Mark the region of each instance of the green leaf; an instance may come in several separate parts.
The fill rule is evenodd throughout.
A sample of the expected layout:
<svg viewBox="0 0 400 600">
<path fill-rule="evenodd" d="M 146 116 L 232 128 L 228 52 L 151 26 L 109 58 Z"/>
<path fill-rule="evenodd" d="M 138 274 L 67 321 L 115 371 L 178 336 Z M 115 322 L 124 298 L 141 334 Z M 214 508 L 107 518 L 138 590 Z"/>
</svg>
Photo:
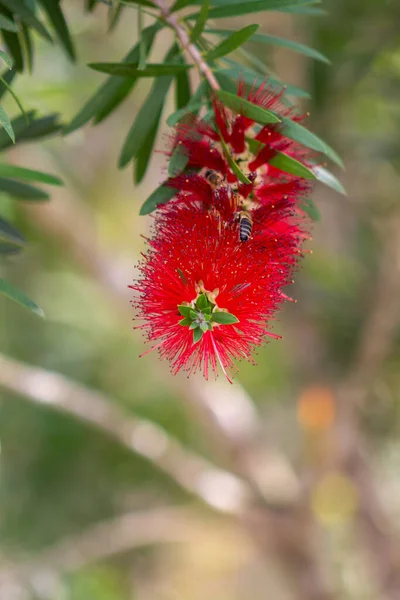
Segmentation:
<svg viewBox="0 0 400 600">
<path fill-rule="evenodd" d="M 213 312 L 211 316 L 211 321 L 219 324 L 226 325 L 237 323 L 239 322 L 239 318 L 238 320 L 236 316 L 227 312 L 217 311 L 218 312 Z"/>
<path fill-rule="evenodd" d="M 201 311 L 202 310 L 207 308 L 209 304 L 208 301 L 207 296 L 203 293 L 201 294 L 200 294 L 196 302 L 196 308 Z"/>
<path fill-rule="evenodd" d="M 64 129 L 64 133 L 67 134 L 80 128 L 94 118 L 96 124 L 104 120 L 127 96 L 131 91 L 136 83 L 137 79 L 130 79 L 113 76 L 108 78 L 104 84 L 97 89 L 95 93 L 72 120 Z M 157 23 L 143 30 L 142 38 L 145 40 L 146 52 L 149 52 L 153 43 L 156 34 L 161 28 L 161 24 Z M 122 61 L 122 63 L 128 63 L 138 61 L 140 57 L 140 44 L 136 44 L 134 48 L 128 53 Z"/>
<path fill-rule="evenodd" d="M 209 323 L 203 322 L 205 323 L 200 323 L 200 328 L 203 333 L 204 333 L 210 329 L 212 329 L 212 327 Z"/>
<path fill-rule="evenodd" d="M 24 293 L 17 288 L 9 282 L 2 278 L 0 278 L 0 293 L 6 296 L 43 318 L 45 317 L 43 310 Z"/>
<path fill-rule="evenodd" d="M 138 151 L 134 166 L 134 180 L 137 185 L 141 182 L 147 171 L 158 131 L 162 112 L 162 107 L 157 114 L 152 127 L 141 146 L 139 151 Z"/>
<path fill-rule="evenodd" d="M 58 177 L 45 173 L 38 171 L 25 168 L 5 163 L 0 162 L 0 177 L 12 178 L 25 180 L 26 181 L 30 181 L 44 183 L 52 185 L 63 185 L 63 183 Z"/>
<path fill-rule="evenodd" d="M 27 124 L 25 117 L 20 116 L 12 120 L 12 124 L 16 138 L 16 143 L 26 142 L 50 135 L 60 130 L 61 126 L 58 121 L 59 115 L 55 114 L 46 116 L 38 119 L 34 119 L 35 111 L 28 111 L 27 116 L 29 120 L 29 124 Z M 0 129 L 0 150 L 10 147 L 12 142 L 4 130 Z"/>
<path fill-rule="evenodd" d="M 166 123 L 171 127 L 175 126 L 184 116 L 193 113 L 201 108 L 202 104 L 200 102 L 195 105 L 192 106 L 191 109 L 187 106 L 182 108 L 178 110 L 173 113 L 167 118 Z"/>
<path fill-rule="evenodd" d="M 316 179 L 316 176 L 312 170 L 293 158 L 283 153 L 277 151 L 275 156 L 267 162 L 269 164 L 285 172 L 307 179 Z"/>
<path fill-rule="evenodd" d="M 172 63 L 168 64 L 164 63 L 156 64 L 147 64 L 144 69 L 138 69 L 138 62 L 134 63 L 92 63 L 88 64 L 89 67 L 97 71 L 107 73 L 115 76 L 126 77 L 156 77 L 170 75 L 176 75 L 189 69 L 194 65 L 178 63 Z"/>
<path fill-rule="evenodd" d="M 190 102 L 191 96 L 191 89 L 189 75 L 187 71 L 185 71 L 175 76 L 175 91 L 176 105 L 177 109 L 184 107 Z M 184 60 L 182 56 L 182 61 Z"/>
<path fill-rule="evenodd" d="M 72 41 L 65 18 L 58 1 L 52 0 L 40 0 L 41 4 L 46 12 L 51 23 L 64 49 L 69 57 L 74 61 L 76 57 Z"/>
<path fill-rule="evenodd" d="M 120 19 L 124 7 L 122 3 L 121 3 L 113 5 L 109 8 L 108 21 L 108 31 L 110 32 L 114 30 Z M 141 32 L 138 38 L 141 42 L 142 38 Z M 143 31 L 141 27 L 140 32 Z"/>
<path fill-rule="evenodd" d="M 140 215 L 146 215 L 152 213 L 156 209 L 158 205 L 166 203 L 170 200 L 177 194 L 177 190 L 172 187 L 166 186 L 162 184 L 149 196 L 142 206 L 140 210 Z"/>
<path fill-rule="evenodd" d="M 221 74 L 232 79 L 235 83 L 232 88 L 236 91 L 237 87 L 237 82 L 239 79 L 243 80 L 249 89 L 258 87 L 265 82 L 265 75 L 262 75 L 254 71 L 248 67 L 241 64 L 236 64 L 235 67 L 219 69 L 213 73 L 217 78 L 219 74 Z M 297 97 L 310 98 L 310 94 L 300 88 L 289 84 L 285 84 L 286 95 Z M 268 84 L 278 87 L 282 87 L 283 83 L 268 75 Z M 226 58 L 222 60 L 228 62 Z M 231 65 L 233 61 L 229 61 Z"/>
<path fill-rule="evenodd" d="M 189 318 L 185 317 L 185 318 L 179 321 L 179 325 L 184 326 L 190 326 L 192 324 L 192 320 Z"/>
<path fill-rule="evenodd" d="M 175 149 L 170 159 L 168 167 L 168 175 L 171 177 L 175 177 L 179 175 L 186 167 L 189 161 L 189 156 L 185 148 L 180 144 Z"/>
<path fill-rule="evenodd" d="M 25 238 L 20 234 L 18 230 L 0 216 L 0 240 L 16 246 L 23 247 L 26 243 Z"/>
<path fill-rule="evenodd" d="M 312 169 L 318 181 L 319 181 L 341 194 L 348 195 L 345 189 L 341 183 L 330 171 L 323 167 L 319 166 L 313 166 Z"/>
<path fill-rule="evenodd" d="M 261 124 L 275 123 L 280 122 L 280 119 L 273 113 L 261 107 L 254 104 L 248 100 L 223 90 L 218 90 L 216 94 L 223 104 L 234 111 L 243 115 Z"/>
<path fill-rule="evenodd" d="M 201 339 L 203 335 L 203 331 L 199 328 L 197 328 L 193 330 L 193 344 L 194 344 L 198 343 Z"/>
<path fill-rule="evenodd" d="M 123 168 L 135 157 L 137 157 L 147 137 L 152 131 L 160 115 L 162 109 L 170 86 L 172 82 L 172 76 L 164 76 L 156 79 L 148 95 L 139 111 L 124 143 L 119 161 L 119 167 Z"/>
<path fill-rule="evenodd" d="M 229 149 L 226 144 L 221 134 L 220 136 L 220 141 L 226 158 L 229 166 L 236 176 L 238 180 L 245 184 L 250 184 L 251 182 L 242 171 L 239 166 L 233 158 L 230 153 Z"/>
<path fill-rule="evenodd" d="M 3 15 L 0 15 L 0 29 L 12 32 L 18 32 L 19 28 L 17 24 Z"/>
<path fill-rule="evenodd" d="M 33 57 L 34 51 L 32 39 L 31 30 L 25 23 L 22 23 L 20 33 L 19 31 L 19 36 L 21 43 L 22 50 L 24 54 L 28 70 L 31 75 L 33 68 Z"/>
<path fill-rule="evenodd" d="M 6 192 L 12 196 L 25 200 L 45 200 L 49 198 L 48 194 L 42 190 L 33 186 L 26 184 L 10 179 L 0 177 L 0 191 Z"/>
<path fill-rule="evenodd" d="M 11 71 L 12 68 L 12 61 L 6 52 L 2 50 L 0 50 L 0 57 L 6 64 Z"/>
<path fill-rule="evenodd" d="M 306 198 L 301 200 L 299 207 L 314 221 L 319 221 L 321 217 L 319 212 L 315 205 L 315 204 L 311 198 Z"/>
<path fill-rule="evenodd" d="M 294 122 L 284 116 L 282 119 L 282 124 L 280 127 L 280 132 L 289 138 L 294 140 L 307 147 L 319 152 L 323 153 L 340 167 L 344 168 L 343 163 L 337 153 L 325 142 L 313 133 L 298 123 Z"/>
<path fill-rule="evenodd" d="M 218 46 L 208 52 L 205 56 L 206 62 L 211 61 L 226 55 L 244 44 L 248 39 L 252 37 L 259 27 L 259 25 L 249 25 L 229 35 L 229 37 L 218 45 Z"/>
<path fill-rule="evenodd" d="M 208 14 L 209 12 L 210 0 L 203 0 L 202 4 L 201 9 L 197 17 L 197 19 L 190 35 L 190 39 L 192 43 L 196 43 L 202 34 L 205 26 L 207 22 Z"/>
<path fill-rule="evenodd" d="M 209 11 L 208 15 L 208 19 L 222 18 L 229 17 L 234 17 L 252 13 L 261 12 L 268 10 L 274 10 L 279 11 L 287 7 L 301 5 L 313 4 L 321 0 L 249 0 L 214 0 L 213 4 L 217 6 Z M 196 15 L 190 15 L 185 18 L 192 18 Z"/>
<path fill-rule="evenodd" d="M 0 99 L 2 98 L 5 93 L 9 90 L 10 85 L 14 79 L 16 75 L 16 70 L 11 70 L 11 71 L 7 69 L 7 71 L 3 73 L 4 74 L 0 76 Z"/>
<path fill-rule="evenodd" d="M 277 36 L 260 33 L 255 33 L 251 38 L 251 42 L 261 43 L 271 45 L 285 47 L 309 57 L 329 64 L 330 63 L 329 59 L 319 52 L 301 43 L 286 39 Z M 233 30 L 218 29 L 208 29 L 204 32 L 221 36 L 230 36 Z"/>
<path fill-rule="evenodd" d="M 23 71 L 24 65 L 24 59 L 21 45 L 18 33 L 20 32 L 20 28 L 18 25 L 17 33 L 7 30 L 2 30 L 2 37 L 7 47 L 8 53 L 12 56 L 14 67 L 19 72 Z M 15 20 L 13 14 L 0 4 L 0 14 L 10 20 L 14 22 Z"/>
<path fill-rule="evenodd" d="M 186 107 L 181 108 L 170 115 L 167 120 L 167 124 L 172 127 L 173 126 L 186 115 L 191 114 L 197 114 L 201 107 L 203 103 L 203 97 L 207 88 L 207 84 L 203 79 L 199 85 L 196 91 L 191 98 L 188 103 Z"/>
<path fill-rule="evenodd" d="M 236 95 L 237 89 L 237 80 L 236 78 L 233 80 L 225 75 L 222 71 L 223 70 L 216 70 L 215 69 L 214 74 L 218 82 L 222 89 L 223 90 L 234 95 Z"/>
<path fill-rule="evenodd" d="M 13 128 L 9 118 L 1 105 L 0 108 L 0 122 L 7 133 L 11 140 L 15 143 L 15 136 Z"/>
<path fill-rule="evenodd" d="M 2 4 L 7 8 L 14 14 L 18 16 L 23 23 L 37 31 L 37 33 L 52 43 L 52 39 L 49 33 L 41 21 L 38 20 L 35 15 L 29 7 L 21 0 L 2 0 Z"/>
<path fill-rule="evenodd" d="M 193 309 L 189 306 L 183 305 L 178 305 L 178 310 L 181 315 L 185 317 L 189 317 L 192 310 Z"/>
<path fill-rule="evenodd" d="M 194 330 L 200 327 L 200 324 L 199 323 L 195 321 L 191 321 L 191 323 L 189 327 L 190 330 Z"/>
</svg>

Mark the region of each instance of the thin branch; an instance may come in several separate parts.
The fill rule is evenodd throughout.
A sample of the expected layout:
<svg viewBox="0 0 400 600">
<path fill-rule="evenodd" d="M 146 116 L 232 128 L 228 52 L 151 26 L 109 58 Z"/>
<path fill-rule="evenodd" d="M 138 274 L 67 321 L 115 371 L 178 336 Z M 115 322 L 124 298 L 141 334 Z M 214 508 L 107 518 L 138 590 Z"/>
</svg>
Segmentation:
<svg viewBox="0 0 400 600">
<path fill-rule="evenodd" d="M 174 481 L 188 492 L 196 496 L 215 510 L 228 513 L 239 513 L 244 510 L 250 497 L 250 492 L 247 486 L 242 480 L 230 473 L 213 465 L 183 446 L 158 425 L 144 419 L 139 419 L 124 413 L 113 401 L 102 394 L 78 384 L 59 374 L 27 365 L 0 354 L 0 387 L 37 404 L 41 404 L 70 415 L 99 429 L 117 440 L 130 450 L 138 454 L 169 475 Z"/>
<path fill-rule="evenodd" d="M 166 4 L 165 0 L 154 0 L 154 4 L 159 7 L 164 21 L 175 31 L 176 35 L 180 42 L 183 50 L 186 50 L 200 71 L 204 76 L 213 90 L 218 90 L 220 87 L 211 69 L 207 63 L 203 58 L 197 47 L 191 43 L 189 36 L 180 24 L 176 16 L 170 13 L 170 7 Z"/>
</svg>

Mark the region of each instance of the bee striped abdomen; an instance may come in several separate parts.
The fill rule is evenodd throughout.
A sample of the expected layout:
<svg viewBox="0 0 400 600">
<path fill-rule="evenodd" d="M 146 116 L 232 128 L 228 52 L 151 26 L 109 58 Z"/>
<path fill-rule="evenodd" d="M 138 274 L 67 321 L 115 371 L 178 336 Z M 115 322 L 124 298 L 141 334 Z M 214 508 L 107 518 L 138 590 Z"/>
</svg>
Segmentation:
<svg viewBox="0 0 400 600">
<path fill-rule="evenodd" d="M 240 216 L 239 229 L 239 233 L 240 241 L 242 242 L 246 242 L 249 240 L 252 230 L 252 225 L 253 225 L 251 217 L 246 213 L 241 213 Z"/>
</svg>

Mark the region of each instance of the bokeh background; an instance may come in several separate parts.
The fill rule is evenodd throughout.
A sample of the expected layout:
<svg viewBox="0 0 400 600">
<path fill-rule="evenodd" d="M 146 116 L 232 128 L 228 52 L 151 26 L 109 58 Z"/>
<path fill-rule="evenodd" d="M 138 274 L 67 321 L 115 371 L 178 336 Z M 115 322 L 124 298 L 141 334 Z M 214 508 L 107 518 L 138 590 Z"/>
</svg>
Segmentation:
<svg viewBox="0 0 400 600">
<path fill-rule="evenodd" d="M 208 597 L 217 600 L 400 600 L 400 337 L 400 199 L 400 88 L 399 3 L 394 0 L 324 0 L 325 17 L 270 13 L 261 15 L 263 31 L 307 43 L 330 57 L 331 66 L 281 48 L 253 48 L 285 81 L 308 90 L 313 98 L 300 103 L 311 113 L 309 125 L 338 151 L 347 167 L 344 173 L 333 169 L 348 190 L 348 198 L 321 186 L 313 194 L 320 216 L 292 294 L 298 303 L 285 305 L 277 327 L 284 340 L 271 342 L 257 355 L 258 367 L 242 364 L 234 384 L 173 377 L 155 353 L 139 359 L 143 344 L 140 332 L 133 331 L 128 290 L 151 218 L 138 217 L 139 207 L 163 176 L 164 155 L 155 153 L 146 180 L 134 189 L 131 170 L 118 171 L 116 164 L 121 144 L 151 83 L 142 82 L 123 106 L 102 125 L 33 145 L 21 145 L 9 151 L 9 161 L 58 174 L 67 185 L 53 191 L 50 203 L 17 202 L 1 195 L 2 210 L 31 240 L 27 250 L 4 265 L 5 275 L 40 304 L 48 317 L 44 321 L 1 296 L 0 361 L 0 600 L 198 600 Z M 79 66 L 69 64 L 59 48 L 40 44 L 34 74 L 18 77 L 15 88 L 27 108 L 61 113 L 65 122 L 72 118 L 104 77 L 86 68 L 86 62 L 117 60 L 132 46 L 137 34 L 135 11 L 129 11 L 112 34 L 107 33 L 106 6 L 84 15 L 81 0 L 69 0 L 67 14 L 80 57 Z M 160 58 L 172 38 L 159 36 L 153 57 Z M 162 149 L 167 131 L 164 127 L 156 146 Z"/>
</svg>

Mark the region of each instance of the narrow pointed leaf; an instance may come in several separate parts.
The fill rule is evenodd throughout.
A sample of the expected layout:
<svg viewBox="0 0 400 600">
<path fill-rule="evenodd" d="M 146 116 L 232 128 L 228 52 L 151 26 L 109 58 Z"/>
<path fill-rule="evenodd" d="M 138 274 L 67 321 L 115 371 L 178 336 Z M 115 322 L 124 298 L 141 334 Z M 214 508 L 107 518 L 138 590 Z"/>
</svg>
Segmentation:
<svg viewBox="0 0 400 600">
<path fill-rule="evenodd" d="M 276 152 L 276 155 L 272 158 L 267 163 L 285 172 L 307 179 L 316 179 L 316 176 L 312 170 L 293 158 L 285 154 L 280 152 Z"/>
<path fill-rule="evenodd" d="M 182 145 L 178 145 L 175 149 L 170 159 L 168 166 L 168 175 L 171 177 L 175 177 L 181 173 L 186 167 L 189 161 L 189 155 L 185 149 Z"/>
<path fill-rule="evenodd" d="M 261 124 L 276 123 L 280 122 L 279 118 L 271 112 L 261 107 L 256 105 L 245 99 L 234 94 L 219 89 L 216 94 L 223 104 L 234 111 L 243 115 Z"/>
<path fill-rule="evenodd" d="M 280 128 L 281 133 L 307 147 L 319 152 L 323 153 L 340 167 L 344 168 L 343 163 L 337 153 L 325 142 L 313 133 L 298 123 L 294 122 L 284 116 L 282 119 L 282 124 Z"/>
<path fill-rule="evenodd" d="M 2 37 L 6 45 L 8 53 L 12 56 L 13 64 L 14 68 L 19 72 L 22 72 L 24 68 L 24 58 L 23 54 L 20 40 L 18 34 L 10 31 L 6 31 L 2 30 Z M 11 18 L 12 14 L 0 5 L 0 12 L 1 10 L 3 15 L 6 10 L 4 17 Z M 20 27 L 18 27 L 18 32 L 20 31 Z"/>
<path fill-rule="evenodd" d="M 255 33 L 251 38 L 251 42 L 261 43 L 264 44 L 285 47 L 292 50 L 325 63 L 330 63 L 329 59 L 319 52 L 310 47 L 299 42 L 295 42 L 291 40 L 272 35 L 269 35 L 261 33 Z M 232 34 L 232 30 L 218 29 L 208 29 L 204 32 L 226 37 Z"/>
<path fill-rule="evenodd" d="M 2 0 L 2 4 L 12 12 L 12 13 L 17 15 L 23 23 L 37 31 L 37 33 L 49 41 L 52 42 L 51 36 L 41 21 L 37 19 L 33 11 L 21 0 Z"/>
<path fill-rule="evenodd" d="M 201 339 L 203 335 L 203 331 L 199 328 L 197 328 L 193 330 L 193 342 L 194 344 L 198 343 Z"/>
<path fill-rule="evenodd" d="M 235 17 L 247 14 L 261 12 L 268 10 L 274 10 L 279 11 L 287 7 L 298 5 L 303 5 L 314 4 L 316 0 L 242 0 L 221 0 L 212 2 L 216 6 L 209 11 L 207 19 L 212 19 L 230 17 Z M 186 18 L 193 18 L 194 15 L 190 15 Z"/>
<path fill-rule="evenodd" d="M 173 79 L 173 76 L 163 76 L 157 78 L 137 115 L 125 141 L 119 161 L 119 167 L 124 168 L 132 159 L 137 156 L 147 137 L 151 133 L 164 105 L 168 91 Z M 166 63 L 177 53 L 177 48 L 174 44 L 166 55 Z"/>
<path fill-rule="evenodd" d="M 43 138 L 59 131 L 61 127 L 58 114 L 52 114 L 38 119 L 34 119 L 35 112 L 30 110 L 27 114 L 29 121 L 28 125 L 25 116 L 20 116 L 13 120 L 12 123 L 16 138 L 16 143 L 28 142 L 39 138 Z M 12 143 L 5 131 L 0 128 L 0 150 L 10 147 Z"/>
<path fill-rule="evenodd" d="M 319 166 L 312 167 L 312 169 L 318 181 L 319 181 L 341 194 L 347 195 L 346 191 L 341 183 L 330 171 L 323 167 Z"/>
<path fill-rule="evenodd" d="M 177 190 L 174 188 L 169 186 L 161 185 L 149 196 L 142 206 L 140 210 L 140 215 L 146 215 L 152 213 L 156 209 L 158 205 L 166 203 L 170 200 L 177 194 Z"/>
<path fill-rule="evenodd" d="M 152 127 L 145 139 L 138 153 L 134 166 L 134 179 L 136 184 L 140 183 L 146 173 L 150 160 L 157 135 L 159 127 L 162 111 L 162 109 L 160 109 L 155 119 Z"/>
<path fill-rule="evenodd" d="M 94 118 L 96 124 L 104 120 L 128 95 L 132 90 L 138 79 L 123 78 L 115 76 L 111 76 L 98 88 L 94 94 L 65 128 L 63 133 L 67 134 L 80 128 Z M 161 28 L 161 24 L 157 23 L 143 30 L 142 38 L 145 39 L 146 53 L 148 53 L 153 43 L 156 34 Z M 139 61 L 140 55 L 140 44 L 136 44 L 132 50 L 125 57 L 120 63 Z"/>
<path fill-rule="evenodd" d="M 211 316 L 211 322 L 214 322 L 220 324 L 227 325 L 236 323 L 240 322 L 238 318 L 232 314 L 225 312 L 214 312 Z"/>
<path fill-rule="evenodd" d="M 237 88 L 237 81 L 240 79 L 244 81 L 250 88 L 254 87 L 258 87 L 265 82 L 265 75 L 262 75 L 254 71 L 248 67 L 241 64 L 236 64 L 235 67 L 219 69 L 213 73 L 217 76 L 222 75 L 228 77 L 235 82 L 232 87 L 235 91 Z M 289 96 L 310 98 L 310 94 L 298 87 L 287 84 L 285 84 L 286 90 L 286 94 Z M 268 76 L 268 83 L 278 87 L 284 84 L 272 77 Z M 233 63 L 233 61 L 229 61 L 229 65 Z M 227 62 L 227 59 L 222 59 Z"/>
<path fill-rule="evenodd" d="M 66 21 L 63 13 L 58 2 L 54 0 L 40 0 L 40 2 L 48 16 L 49 20 L 54 28 L 61 43 L 68 56 L 74 61 L 76 57 L 72 41 Z"/>
<path fill-rule="evenodd" d="M 121 77 L 156 77 L 168 75 L 175 75 L 192 68 L 192 65 L 175 63 L 169 64 L 162 63 L 158 64 L 147 64 L 143 70 L 138 68 L 139 63 L 134 63 L 92 63 L 88 64 L 89 67 L 97 71 L 102 72 Z"/>
<path fill-rule="evenodd" d="M 0 76 L 0 99 L 2 98 L 4 94 L 8 91 L 10 86 L 16 75 L 16 70 L 8 70 L 7 68 L 7 71 L 3 73 L 4 74 Z"/>
<path fill-rule="evenodd" d="M 15 136 L 13 128 L 9 118 L 1 105 L 0 108 L 0 122 L 6 132 L 14 144 L 15 142 Z"/>
<path fill-rule="evenodd" d="M 228 38 L 222 42 L 216 47 L 208 52 L 205 56 L 205 61 L 211 61 L 226 55 L 243 45 L 247 40 L 252 37 L 259 27 L 259 25 L 250 25 L 230 34 Z"/>
<path fill-rule="evenodd" d="M 14 285 L 2 278 L 0 278 L 0 293 L 8 297 L 16 302 L 22 306 L 30 310 L 39 316 L 43 318 L 45 317 L 43 310 L 23 292 L 14 286 Z"/>
<path fill-rule="evenodd" d="M 1 242 L 5 242 L 9 244 L 12 244 L 19 247 L 23 247 L 26 243 L 25 238 L 21 235 L 19 231 L 4 219 L 0 216 L 0 238 Z"/>
<path fill-rule="evenodd" d="M 46 200 L 50 197 L 48 194 L 42 190 L 31 185 L 23 183 L 10 179 L 0 177 L 0 191 L 6 192 L 12 196 L 18 198 L 25 200 L 31 200 L 35 201 Z"/>
<path fill-rule="evenodd" d="M 250 181 L 242 171 L 239 166 L 233 158 L 230 153 L 229 149 L 221 135 L 220 140 L 224 153 L 226 159 L 231 169 L 234 173 L 238 179 L 240 181 L 245 184 L 250 184 Z"/>
<path fill-rule="evenodd" d="M 17 32 L 19 29 L 18 25 L 13 21 L 9 19 L 3 15 L 0 15 L 0 29 L 12 32 Z"/>
<path fill-rule="evenodd" d="M 210 4 L 210 0 L 203 0 L 200 11 L 198 15 L 197 19 L 191 33 L 190 38 L 192 43 L 196 43 L 202 34 L 207 21 L 209 10 Z"/>
<path fill-rule="evenodd" d="M 177 109 L 184 107 L 190 102 L 191 96 L 191 89 L 189 75 L 188 71 L 184 71 L 184 72 L 177 74 L 175 78 L 175 93 L 176 105 Z M 182 62 L 184 62 L 184 58 L 182 56 Z"/>
<path fill-rule="evenodd" d="M 168 126 L 172 127 L 174 126 L 186 115 L 192 114 L 200 109 L 202 105 L 200 102 L 192 106 L 191 109 L 187 106 L 182 108 L 178 110 L 173 113 L 168 117 L 166 122 Z"/>
<path fill-rule="evenodd" d="M 300 201 L 299 206 L 313 221 L 319 221 L 321 217 L 319 212 L 314 202 L 311 198 L 305 198 Z"/>
<path fill-rule="evenodd" d="M 0 162 L 0 177 L 12 178 L 19 179 L 27 181 L 38 182 L 53 185 L 63 185 L 63 183 L 58 177 L 45 173 L 38 171 L 9 164 Z"/>
<path fill-rule="evenodd" d="M 1 50 L 0 51 L 0 57 L 6 64 L 11 71 L 12 68 L 12 61 L 8 54 L 5 51 Z"/>
</svg>

